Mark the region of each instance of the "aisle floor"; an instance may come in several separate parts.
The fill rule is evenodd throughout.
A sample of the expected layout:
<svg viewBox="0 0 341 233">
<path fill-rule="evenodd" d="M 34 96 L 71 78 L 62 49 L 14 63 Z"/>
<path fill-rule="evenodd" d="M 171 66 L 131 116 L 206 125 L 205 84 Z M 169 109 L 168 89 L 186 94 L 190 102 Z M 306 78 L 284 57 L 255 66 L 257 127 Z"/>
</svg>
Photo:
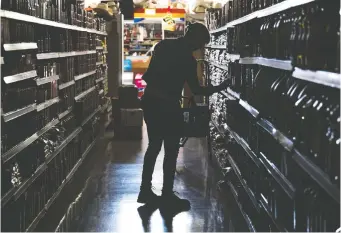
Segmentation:
<svg viewBox="0 0 341 233">
<path fill-rule="evenodd" d="M 175 185 L 175 189 L 181 197 L 188 199 L 191 203 L 191 210 L 172 214 L 166 210 L 161 213 L 159 209 L 150 208 L 137 203 L 136 201 L 140 186 L 142 169 L 144 154 L 148 144 L 148 139 L 144 128 L 143 140 L 139 141 L 117 141 L 111 140 L 107 145 L 106 152 L 107 161 L 100 166 L 98 166 L 92 171 L 90 180 L 87 184 L 87 189 L 96 190 L 94 196 L 90 198 L 82 221 L 78 229 L 80 231 L 89 232 L 93 231 L 110 232 L 195 232 L 226 231 L 223 222 L 223 212 L 215 197 L 216 187 L 216 183 L 210 175 L 210 170 L 207 160 L 207 150 L 204 139 L 190 139 L 180 151 L 177 166 L 177 172 Z M 162 149 L 157 161 L 153 177 L 153 184 L 159 194 L 162 187 L 162 180 L 163 174 L 162 170 L 163 154 L 164 154 Z"/>
<path fill-rule="evenodd" d="M 191 209 L 187 211 L 171 211 L 148 207 L 136 202 L 140 185 L 144 154 L 148 144 L 148 138 L 144 127 L 143 140 L 139 141 L 121 141 L 112 139 L 110 134 L 101 139 L 91 156 L 95 158 L 90 170 L 83 172 L 82 176 L 88 175 L 87 182 L 84 182 L 83 193 L 87 193 L 87 197 L 81 218 L 77 223 L 74 230 L 82 232 L 199 232 L 221 232 L 234 231 L 231 221 L 227 220 L 226 211 L 222 204 L 217 200 L 217 181 L 208 160 L 208 156 L 205 139 L 189 139 L 184 148 L 180 149 L 177 166 L 177 171 L 174 191 L 178 192 L 181 197 L 188 199 L 191 203 Z M 162 173 L 163 149 L 160 153 L 154 170 L 153 183 L 157 193 L 161 195 L 163 171 Z"/>
</svg>

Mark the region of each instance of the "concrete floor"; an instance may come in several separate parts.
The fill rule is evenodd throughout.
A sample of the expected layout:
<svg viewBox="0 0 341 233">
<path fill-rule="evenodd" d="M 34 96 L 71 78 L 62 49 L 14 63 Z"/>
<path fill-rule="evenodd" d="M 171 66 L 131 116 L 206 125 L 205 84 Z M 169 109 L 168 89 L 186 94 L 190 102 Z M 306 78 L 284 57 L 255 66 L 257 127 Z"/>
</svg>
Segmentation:
<svg viewBox="0 0 341 233">
<path fill-rule="evenodd" d="M 146 207 L 136 202 L 140 185 L 144 153 L 147 149 L 148 139 L 145 128 L 143 139 L 139 141 L 117 141 L 112 138 L 112 133 L 106 132 L 91 153 L 89 158 L 69 186 L 39 225 L 36 231 L 54 231 L 62 217 L 66 213 L 70 203 L 75 202 L 79 196 L 84 196 L 83 200 L 78 209 L 77 216 L 71 216 L 64 231 L 105 232 L 211 232 L 244 231 L 243 227 L 235 227 L 235 221 L 230 220 L 234 213 L 225 202 L 226 196 L 222 199 L 217 190 L 217 180 L 214 170 L 208 161 L 206 143 L 205 139 L 189 139 L 184 148 L 180 149 L 177 166 L 175 189 L 182 198 L 188 199 L 191 203 L 191 209 L 187 211 L 176 210 L 170 211 Z M 159 194 L 162 187 L 162 175 L 163 149 L 158 158 L 153 177 L 153 184 Z"/>
</svg>

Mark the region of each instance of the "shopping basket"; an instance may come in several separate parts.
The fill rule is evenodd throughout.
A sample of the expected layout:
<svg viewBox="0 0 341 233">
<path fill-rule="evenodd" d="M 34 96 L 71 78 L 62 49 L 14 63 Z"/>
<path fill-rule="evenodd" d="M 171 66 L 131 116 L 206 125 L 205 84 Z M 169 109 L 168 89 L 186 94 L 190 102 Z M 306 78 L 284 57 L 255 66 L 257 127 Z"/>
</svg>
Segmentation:
<svg viewBox="0 0 341 233">
<path fill-rule="evenodd" d="M 208 105 L 206 104 L 199 104 L 195 103 L 194 98 L 195 97 L 187 97 L 184 96 L 182 97 L 184 100 L 188 100 L 188 106 L 182 108 L 183 119 L 182 136 L 181 134 L 182 137 L 180 141 L 180 146 L 184 146 L 184 145 L 189 137 L 201 138 L 207 136 L 209 132 L 209 120 L 210 118 Z"/>
</svg>

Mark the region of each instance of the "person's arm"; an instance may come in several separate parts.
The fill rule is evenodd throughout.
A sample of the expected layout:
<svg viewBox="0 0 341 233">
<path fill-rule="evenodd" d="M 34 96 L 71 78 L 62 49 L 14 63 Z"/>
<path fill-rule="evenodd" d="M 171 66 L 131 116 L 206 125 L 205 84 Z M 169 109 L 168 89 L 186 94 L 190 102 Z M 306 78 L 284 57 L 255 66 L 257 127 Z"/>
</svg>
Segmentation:
<svg viewBox="0 0 341 233">
<path fill-rule="evenodd" d="M 212 85 L 205 87 L 207 86 L 201 86 L 197 77 L 197 74 L 196 63 L 194 64 L 192 64 L 189 70 L 189 72 L 186 80 L 191 90 L 194 95 L 212 95 L 212 94 L 223 90 L 227 88 L 228 86 L 228 82 L 227 80 L 223 82 L 220 85 L 216 86 L 212 86 Z"/>
</svg>

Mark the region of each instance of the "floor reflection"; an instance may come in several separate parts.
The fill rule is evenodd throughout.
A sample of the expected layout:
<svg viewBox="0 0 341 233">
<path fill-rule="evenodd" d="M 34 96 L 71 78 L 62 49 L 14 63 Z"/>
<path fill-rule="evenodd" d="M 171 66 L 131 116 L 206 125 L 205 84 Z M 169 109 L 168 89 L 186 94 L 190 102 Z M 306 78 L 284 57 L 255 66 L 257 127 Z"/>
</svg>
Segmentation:
<svg viewBox="0 0 341 233">
<path fill-rule="evenodd" d="M 180 208 L 176 206 L 154 205 L 141 205 L 136 202 L 140 186 L 143 160 L 143 155 L 147 145 L 147 136 L 145 135 L 142 141 L 121 142 L 111 141 L 107 146 L 107 150 L 108 160 L 101 166 L 97 166 L 96 171 L 92 171 L 93 175 L 91 184 L 88 188 L 92 190 L 96 190 L 94 197 L 90 198 L 85 209 L 83 216 L 83 220 L 77 231 L 92 232 L 132 232 L 136 233 L 143 232 L 207 232 L 212 231 L 216 232 L 227 231 L 223 224 L 224 218 L 221 206 L 216 199 L 216 182 L 209 169 L 207 161 L 207 151 L 202 142 L 198 139 L 192 139 L 188 140 L 186 147 L 181 149 L 179 155 L 176 179 L 174 189 L 180 193 L 180 197 L 189 200 L 191 204 L 191 208 Z M 163 152 L 161 152 L 158 158 L 153 178 L 153 184 L 157 189 L 156 193 L 161 195 L 163 172 L 162 174 Z"/>
</svg>

